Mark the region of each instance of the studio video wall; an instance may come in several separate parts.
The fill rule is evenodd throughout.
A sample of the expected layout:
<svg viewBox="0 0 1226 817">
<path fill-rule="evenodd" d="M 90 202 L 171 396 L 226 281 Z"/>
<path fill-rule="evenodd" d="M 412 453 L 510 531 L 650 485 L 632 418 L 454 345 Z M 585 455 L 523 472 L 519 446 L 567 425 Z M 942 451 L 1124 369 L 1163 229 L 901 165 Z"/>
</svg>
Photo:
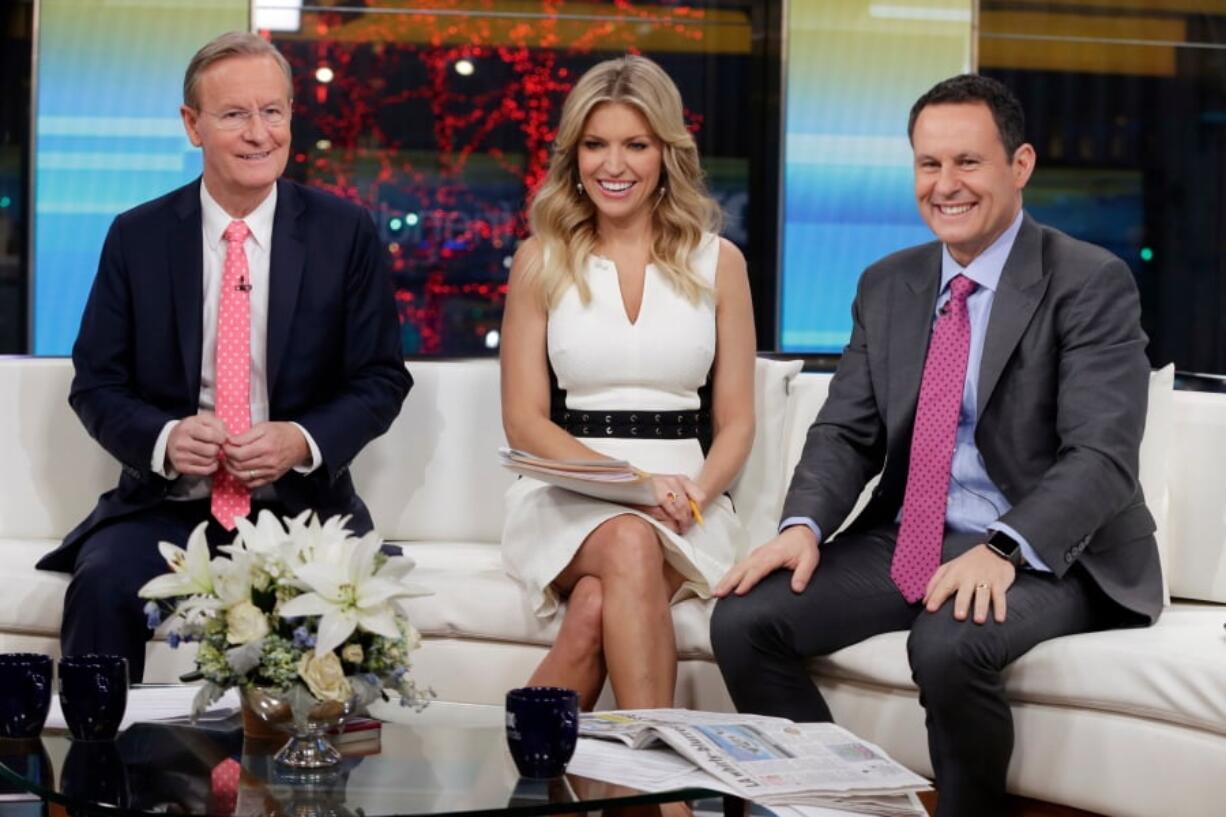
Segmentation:
<svg viewBox="0 0 1226 817">
<path fill-rule="evenodd" d="M 850 308 L 859 274 L 868 264 L 889 252 L 933 238 L 918 215 L 912 192 L 912 157 L 905 129 L 912 102 L 939 79 L 970 70 L 972 53 L 972 0 L 934 0 L 888 3 L 861 0 L 834 2 L 791 2 L 788 8 L 785 67 L 785 104 L 779 322 L 779 350 L 800 353 L 836 353 L 845 345 L 851 330 Z"/>
<path fill-rule="evenodd" d="M 178 113 L 183 68 L 200 44 L 217 33 L 249 26 L 248 0 L 210 0 L 206 2 L 153 2 L 100 3 L 95 0 L 40 0 L 37 50 L 32 273 L 31 352 L 41 355 L 69 354 L 108 227 L 117 214 L 185 183 L 201 173 L 200 153 L 187 141 Z"/>
</svg>

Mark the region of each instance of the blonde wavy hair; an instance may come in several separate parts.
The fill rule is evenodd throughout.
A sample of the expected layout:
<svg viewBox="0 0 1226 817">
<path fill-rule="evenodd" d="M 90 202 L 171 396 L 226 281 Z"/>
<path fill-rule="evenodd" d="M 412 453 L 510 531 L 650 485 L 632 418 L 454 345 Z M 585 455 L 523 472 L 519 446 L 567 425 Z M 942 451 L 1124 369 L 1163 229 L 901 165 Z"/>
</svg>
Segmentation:
<svg viewBox="0 0 1226 817">
<path fill-rule="evenodd" d="M 689 267 L 689 256 L 701 242 L 704 232 L 718 232 L 722 221 L 721 210 L 706 189 L 696 144 L 684 121 L 682 102 L 677 86 L 656 63 L 644 57 L 629 55 L 597 64 L 579 79 L 564 103 L 548 171 L 532 201 L 529 213 L 530 229 L 540 243 L 540 252 L 528 262 L 524 276 L 535 284 L 542 306 L 549 310 L 571 285 L 576 287 L 583 303 L 590 302 L 590 288 L 583 271 L 597 244 L 596 207 L 586 195 L 579 194 L 578 149 L 589 116 L 600 105 L 619 102 L 633 107 L 644 116 L 661 145 L 662 163 L 660 182 L 663 190 L 653 207 L 650 261 L 679 292 L 695 303 L 712 289 Z"/>
</svg>

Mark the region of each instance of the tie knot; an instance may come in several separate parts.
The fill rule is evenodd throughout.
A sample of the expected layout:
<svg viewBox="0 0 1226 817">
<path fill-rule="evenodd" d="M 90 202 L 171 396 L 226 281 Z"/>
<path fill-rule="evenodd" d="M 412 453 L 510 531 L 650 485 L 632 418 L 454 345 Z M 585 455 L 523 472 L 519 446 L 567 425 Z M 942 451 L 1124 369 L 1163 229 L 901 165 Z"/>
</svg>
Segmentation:
<svg viewBox="0 0 1226 817">
<path fill-rule="evenodd" d="M 242 243 L 249 236 L 251 231 L 244 221 L 237 220 L 230 223 L 223 234 L 224 239 L 228 242 L 233 243 Z"/>
<path fill-rule="evenodd" d="M 949 283 L 951 300 L 964 302 L 974 291 L 977 287 L 976 282 L 962 274 L 958 274 Z"/>
</svg>

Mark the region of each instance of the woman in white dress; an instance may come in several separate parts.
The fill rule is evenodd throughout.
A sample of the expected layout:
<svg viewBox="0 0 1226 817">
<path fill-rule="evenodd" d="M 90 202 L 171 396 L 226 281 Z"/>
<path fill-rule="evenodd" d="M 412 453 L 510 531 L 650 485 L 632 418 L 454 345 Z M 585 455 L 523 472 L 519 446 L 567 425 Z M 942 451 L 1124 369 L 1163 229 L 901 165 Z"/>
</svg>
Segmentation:
<svg viewBox="0 0 1226 817">
<path fill-rule="evenodd" d="M 532 236 L 520 246 L 512 266 L 503 323 L 501 363 L 503 424 L 509 445 L 543 457 L 562 459 L 622 458 L 651 474 L 658 505 L 630 507 L 586 497 L 525 477 L 509 488 L 503 546 L 505 569 L 522 584 L 538 617 L 553 616 L 567 599 L 560 635 L 528 683 L 576 688 L 586 709 L 593 706 L 607 675 L 620 708 L 671 707 L 676 677 L 676 650 L 669 605 L 688 596 L 705 596 L 745 551 L 748 539 L 725 492 L 747 457 L 753 436 L 754 329 L 745 260 L 735 246 L 716 235 L 720 211 L 706 191 L 694 140 L 685 126 L 679 90 L 657 64 L 641 57 L 629 56 L 596 65 L 577 82 L 564 105 L 548 173 L 530 208 Z"/>
</svg>

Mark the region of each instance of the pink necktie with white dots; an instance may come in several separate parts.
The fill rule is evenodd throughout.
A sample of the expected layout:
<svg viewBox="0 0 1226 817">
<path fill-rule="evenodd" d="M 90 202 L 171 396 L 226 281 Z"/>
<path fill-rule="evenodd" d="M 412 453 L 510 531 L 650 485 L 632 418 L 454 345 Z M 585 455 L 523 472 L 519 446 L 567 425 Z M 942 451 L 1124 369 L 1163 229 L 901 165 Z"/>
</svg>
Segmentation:
<svg viewBox="0 0 1226 817">
<path fill-rule="evenodd" d="M 251 232 L 243 221 L 232 221 L 224 233 L 227 249 L 219 302 L 215 369 L 215 414 L 223 422 L 230 438 L 243 433 L 251 428 L 250 403 L 250 328 L 249 271 L 243 243 Z M 234 530 L 236 516 L 246 517 L 250 512 L 250 491 L 222 466 L 215 472 L 212 487 L 211 510 L 213 515 L 226 530 Z"/>
<path fill-rule="evenodd" d="M 942 547 L 952 458 L 954 450 L 958 417 L 963 396 L 970 341 L 970 326 L 966 301 L 977 285 L 964 275 L 957 275 L 950 281 L 950 300 L 936 321 L 923 373 L 913 430 L 908 473 L 900 529 L 892 560 L 891 577 L 907 601 L 913 603 L 922 598 L 928 582 L 939 567 Z"/>
</svg>

